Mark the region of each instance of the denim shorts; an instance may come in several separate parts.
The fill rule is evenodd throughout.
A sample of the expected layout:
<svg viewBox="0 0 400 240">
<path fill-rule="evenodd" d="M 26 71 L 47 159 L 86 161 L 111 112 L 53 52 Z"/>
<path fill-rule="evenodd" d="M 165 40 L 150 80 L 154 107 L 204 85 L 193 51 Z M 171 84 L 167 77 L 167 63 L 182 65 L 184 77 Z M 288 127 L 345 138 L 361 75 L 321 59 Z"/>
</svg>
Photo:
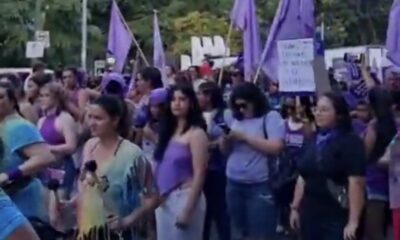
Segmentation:
<svg viewBox="0 0 400 240">
<path fill-rule="evenodd" d="M 274 198 L 268 185 L 266 182 L 250 184 L 240 183 L 228 179 L 226 195 L 229 213 L 232 221 L 233 239 L 242 238 L 270 238 L 276 236 L 277 219 L 278 213 Z"/>
<path fill-rule="evenodd" d="M 0 196 L 0 239 L 6 239 L 16 230 L 23 225 L 27 223 L 27 221 L 25 217 L 21 214 L 17 208 L 8 197 L 1 195 Z"/>
</svg>

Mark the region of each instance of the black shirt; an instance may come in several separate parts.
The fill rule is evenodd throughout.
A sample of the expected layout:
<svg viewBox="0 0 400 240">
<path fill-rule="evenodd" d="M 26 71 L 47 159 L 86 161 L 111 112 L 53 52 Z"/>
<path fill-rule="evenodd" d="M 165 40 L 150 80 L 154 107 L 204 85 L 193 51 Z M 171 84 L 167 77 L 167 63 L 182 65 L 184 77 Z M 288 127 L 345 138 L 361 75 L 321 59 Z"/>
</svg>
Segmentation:
<svg viewBox="0 0 400 240">
<path fill-rule="evenodd" d="M 342 186 L 347 186 L 349 176 L 365 176 L 366 166 L 367 162 L 366 160 L 365 149 L 362 140 L 356 134 L 350 133 L 338 133 L 329 138 L 324 146 L 318 152 L 316 141 L 316 136 L 312 138 L 305 143 L 302 156 L 299 160 L 298 166 L 300 174 L 306 183 L 302 202 L 302 207 L 311 207 L 317 211 L 328 214 L 335 214 L 343 210 L 337 201 L 329 191 L 327 185 L 327 180 L 330 179 L 336 184 Z"/>
</svg>

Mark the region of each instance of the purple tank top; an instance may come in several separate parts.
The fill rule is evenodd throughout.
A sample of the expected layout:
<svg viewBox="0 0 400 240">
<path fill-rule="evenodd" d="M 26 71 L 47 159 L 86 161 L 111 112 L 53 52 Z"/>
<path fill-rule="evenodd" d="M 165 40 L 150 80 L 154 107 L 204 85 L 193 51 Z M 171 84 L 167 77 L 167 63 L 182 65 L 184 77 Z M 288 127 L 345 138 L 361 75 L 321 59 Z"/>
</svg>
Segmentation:
<svg viewBox="0 0 400 240">
<path fill-rule="evenodd" d="M 297 163 L 298 159 L 301 154 L 302 148 L 304 141 L 305 136 L 304 135 L 303 127 L 297 130 L 294 130 L 290 129 L 288 121 L 285 121 L 286 134 L 285 135 L 285 150 L 284 150 L 289 159 L 295 163 Z"/>
<path fill-rule="evenodd" d="M 174 140 L 170 140 L 169 144 L 165 151 L 162 161 L 158 162 L 156 169 L 156 179 L 158 188 L 161 195 L 167 195 L 193 176 L 192 154 L 188 145 L 178 142 Z"/>
<path fill-rule="evenodd" d="M 42 125 L 40 129 L 40 132 L 43 138 L 46 142 L 47 143 L 51 145 L 56 145 L 65 143 L 65 140 L 63 135 L 57 131 L 55 124 L 55 122 L 57 117 L 56 113 L 46 117 L 45 118 Z"/>
<path fill-rule="evenodd" d="M 299 130 L 294 130 L 290 129 L 288 121 L 285 121 L 286 134 L 285 135 L 285 144 L 287 147 L 296 148 L 301 148 L 303 144 L 304 140 L 304 133 L 303 128 L 297 129 Z"/>
</svg>

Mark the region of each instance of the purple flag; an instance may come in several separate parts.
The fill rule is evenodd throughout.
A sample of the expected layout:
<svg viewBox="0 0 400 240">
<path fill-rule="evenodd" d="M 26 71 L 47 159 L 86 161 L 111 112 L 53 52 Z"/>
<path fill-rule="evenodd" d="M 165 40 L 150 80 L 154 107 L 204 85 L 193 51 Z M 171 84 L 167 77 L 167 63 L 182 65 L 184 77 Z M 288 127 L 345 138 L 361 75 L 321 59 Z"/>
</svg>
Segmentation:
<svg viewBox="0 0 400 240">
<path fill-rule="evenodd" d="M 168 86 L 166 72 L 166 65 L 164 49 L 160 31 L 158 18 L 156 10 L 154 13 L 153 28 L 153 65 L 160 70 L 160 71 L 162 75 L 162 80 L 165 87 Z"/>
<path fill-rule="evenodd" d="M 252 75 L 254 75 L 257 69 L 260 59 L 261 48 L 260 47 L 260 38 L 259 29 L 256 12 L 256 6 L 253 0 L 235 0 L 233 8 L 231 12 L 231 21 L 235 27 L 242 31 L 243 43 L 243 54 L 244 68 L 245 78 L 248 82 L 252 80 Z"/>
<path fill-rule="evenodd" d="M 126 23 L 115 0 L 112 1 L 112 6 L 108 37 L 107 54 L 114 58 L 116 62 L 115 65 L 115 71 L 122 72 L 127 57 L 133 41 L 133 35 Z"/>
<path fill-rule="evenodd" d="M 398 66 L 400 66 L 400 0 L 394 0 L 391 10 L 389 19 L 389 23 L 387 31 L 386 47 L 388 51 L 387 58 L 393 63 Z"/>
<path fill-rule="evenodd" d="M 267 41 L 263 51 L 263 70 L 269 77 L 274 82 L 278 81 L 278 67 L 279 63 L 277 47 L 278 40 L 287 40 L 309 38 L 314 38 L 315 31 L 314 8 L 314 0 L 281 0 L 272 25 L 269 32 Z"/>
</svg>

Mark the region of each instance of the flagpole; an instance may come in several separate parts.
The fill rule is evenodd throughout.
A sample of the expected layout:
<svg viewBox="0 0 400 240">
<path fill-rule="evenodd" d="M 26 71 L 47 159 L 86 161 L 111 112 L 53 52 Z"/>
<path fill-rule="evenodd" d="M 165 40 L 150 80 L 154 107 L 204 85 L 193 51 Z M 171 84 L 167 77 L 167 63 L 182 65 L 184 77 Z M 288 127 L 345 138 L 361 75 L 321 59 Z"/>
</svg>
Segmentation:
<svg viewBox="0 0 400 240">
<path fill-rule="evenodd" d="M 260 61 L 258 65 L 257 70 L 252 82 L 255 84 L 257 83 L 258 76 L 259 76 L 261 72 L 262 64 L 264 61 L 265 60 L 267 51 L 264 48 L 264 50 L 261 57 Z"/>
<path fill-rule="evenodd" d="M 139 51 L 136 52 L 135 61 L 135 65 L 134 63 L 132 74 L 131 81 L 128 88 L 129 90 L 127 91 L 131 91 L 134 87 L 136 77 L 138 69 L 139 69 L 139 59 L 140 55 Z"/>
<path fill-rule="evenodd" d="M 125 27 L 129 32 L 137 49 L 138 50 L 141 57 L 146 66 L 150 66 L 150 65 L 145 56 L 140 46 L 135 37 L 130 28 L 125 21 L 122 21 L 125 26 Z M 121 18 L 124 19 L 123 16 L 122 16 L 120 11 L 117 12 L 119 13 Z"/>
<path fill-rule="evenodd" d="M 233 21 L 230 21 L 230 25 L 228 31 L 225 41 L 226 45 L 224 55 L 222 61 L 220 72 L 219 74 L 218 85 L 220 85 L 222 84 L 222 80 L 224 69 L 224 67 L 227 55 L 228 55 L 228 51 L 230 47 L 230 41 L 233 28 Z"/>
<path fill-rule="evenodd" d="M 129 28 L 129 32 L 131 33 L 133 40 L 134 43 L 137 48 L 138 51 L 140 55 L 146 66 L 150 66 L 150 65 L 145 56 L 142 50 L 133 34 L 130 30 Z"/>
</svg>

